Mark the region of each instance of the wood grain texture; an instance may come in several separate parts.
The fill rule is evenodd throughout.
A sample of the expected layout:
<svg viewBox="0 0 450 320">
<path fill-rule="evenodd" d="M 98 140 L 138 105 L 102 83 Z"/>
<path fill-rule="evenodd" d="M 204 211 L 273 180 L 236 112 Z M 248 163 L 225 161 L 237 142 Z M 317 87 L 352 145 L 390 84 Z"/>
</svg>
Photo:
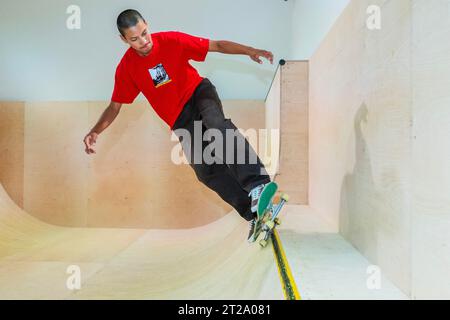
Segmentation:
<svg viewBox="0 0 450 320">
<path fill-rule="evenodd" d="M 412 6 L 409 0 L 377 1 L 354 0 L 350 3 L 312 58 L 310 64 L 310 205 L 337 229 L 359 250 L 375 264 L 379 265 L 384 274 L 409 295 L 411 291 L 411 212 L 410 203 L 412 142 L 411 137 L 412 108 L 411 55 Z M 382 11 L 382 29 L 371 31 L 366 26 L 368 5 L 379 5 Z"/>
<path fill-rule="evenodd" d="M 97 120 L 108 103 L 100 102 L 28 102 L 19 106 L 2 104 L 3 124 L 2 147 L 5 151 L 2 155 L 2 173 L 8 192 L 23 205 L 26 211 L 41 220 L 55 225 L 78 227 L 164 228 L 181 228 L 205 225 L 227 214 L 232 208 L 214 192 L 199 182 L 190 166 L 174 164 L 171 159 L 172 150 L 179 142 L 171 140 L 171 132 L 146 103 L 140 102 L 124 106 L 114 123 L 99 136 L 96 155 L 88 156 L 84 153 L 83 138 Z M 250 100 L 223 101 L 225 113 L 241 130 L 264 128 L 265 112 L 262 101 Z M 251 142 L 258 152 L 259 143 L 257 139 Z M 205 214 L 198 214 L 202 209 Z"/>
<path fill-rule="evenodd" d="M 284 299 L 271 250 L 261 251 L 258 245 L 247 244 L 248 224 L 216 195 L 199 183 L 188 165 L 178 167 L 170 162 L 170 152 L 174 142 L 170 142 L 170 132 L 148 109 L 147 105 L 139 103 L 124 107 L 118 119 L 98 140 L 96 157 L 84 155 L 82 138 L 106 106 L 104 102 L 65 103 L 57 102 L 32 102 L 19 109 L 11 105 L 1 109 L 10 121 L 2 123 L 1 132 L 15 133 L 0 144 L 3 149 L 22 144 L 22 153 L 10 148 L 20 161 L 14 163 L 25 178 L 25 206 L 35 212 L 30 215 L 17 206 L 0 183 L 0 298 L 5 299 Z M 263 128 L 265 115 L 262 101 L 225 101 L 225 112 L 239 128 Z M 81 269 L 82 290 L 71 291 L 65 286 L 68 278 L 67 268 L 74 265 Z M 9 170 L 11 160 L 1 163 Z"/>
<path fill-rule="evenodd" d="M 309 114 L 308 110 L 309 104 L 308 100 L 309 84 L 309 66 L 308 62 L 300 61 L 289 61 L 281 68 L 281 89 L 280 134 L 281 143 L 280 150 L 280 173 L 277 180 L 283 188 L 281 189 L 292 197 L 291 203 L 306 205 L 309 203 L 308 197 L 309 177 L 308 169 L 309 155 Z"/>
<path fill-rule="evenodd" d="M 411 190 L 412 194 L 412 281 L 413 285 L 412 296 L 419 299 L 450 299 L 450 294 L 450 167 L 450 150 L 449 146 L 450 132 L 450 96 L 449 92 L 450 80 L 450 45 L 448 40 L 450 36 L 450 2 L 441 0 L 419 1 L 415 0 L 413 4 L 413 84 L 413 111 L 414 117 L 413 134 L 413 153 Z"/>
<path fill-rule="evenodd" d="M 266 154 L 271 155 L 272 164 L 271 169 L 272 173 L 276 173 L 276 180 L 282 191 L 290 195 L 290 203 L 308 205 L 308 188 L 309 184 L 308 173 L 309 146 L 308 139 L 309 126 L 308 121 L 308 62 L 302 61 L 288 61 L 285 65 L 279 68 L 273 82 L 266 101 L 266 129 L 271 130 L 276 130 L 278 134 L 272 135 L 272 139 L 267 140 L 266 147 L 272 150 Z"/>
<path fill-rule="evenodd" d="M 245 240 L 248 225 L 234 212 L 206 226 L 182 230 L 113 229 L 97 228 L 67 228 L 46 224 L 34 218 L 15 205 L 0 184 L 0 299 L 284 299 L 271 250 L 261 251 L 258 245 L 250 246 Z M 69 290 L 66 284 L 70 275 L 67 271 L 69 266 L 78 266 L 81 273 L 81 290 Z"/>
<path fill-rule="evenodd" d="M 23 206 L 24 163 L 24 107 L 25 103 L 21 102 L 10 102 L 4 101 L 0 103 L 0 180 L 11 197 L 19 206 Z"/>
</svg>

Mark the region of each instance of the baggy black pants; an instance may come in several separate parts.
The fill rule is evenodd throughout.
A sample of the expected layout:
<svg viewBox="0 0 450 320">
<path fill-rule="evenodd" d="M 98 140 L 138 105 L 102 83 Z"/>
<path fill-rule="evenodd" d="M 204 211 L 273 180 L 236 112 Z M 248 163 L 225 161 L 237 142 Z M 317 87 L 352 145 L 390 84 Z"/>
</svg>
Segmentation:
<svg viewBox="0 0 450 320">
<path fill-rule="evenodd" d="M 230 119 L 226 119 L 223 112 L 223 108 L 215 87 L 206 77 L 198 86 L 176 121 L 172 129 L 179 139 L 187 159 L 194 170 L 199 181 L 214 191 L 225 201 L 238 211 L 241 216 L 248 221 L 252 220 L 255 216 L 250 209 L 250 199 L 248 195 L 253 188 L 261 184 L 271 182 L 262 163 L 249 143 L 239 132 Z M 220 155 L 221 160 L 209 164 L 204 161 L 202 154 L 211 141 L 204 141 L 203 136 L 208 129 L 215 129 L 216 133 L 220 131 L 223 141 L 223 149 Z M 226 146 L 230 144 L 230 139 L 234 139 L 232 157 L 226 152 L 230 152 Z M 189 133 L 191 139 L 185 139 L 180 132 Z M 245 151 L 245 162 L 242 161 L 243 153 Z M 229 135 L 231 129 L 234 133 L 233 137 Z M 198 137 L 198 132 L 203 137 Z M 199 146 L 201 140 L 202 147 Z M 218 157 L 218 153 L 213 154 Z"/>
</svg>

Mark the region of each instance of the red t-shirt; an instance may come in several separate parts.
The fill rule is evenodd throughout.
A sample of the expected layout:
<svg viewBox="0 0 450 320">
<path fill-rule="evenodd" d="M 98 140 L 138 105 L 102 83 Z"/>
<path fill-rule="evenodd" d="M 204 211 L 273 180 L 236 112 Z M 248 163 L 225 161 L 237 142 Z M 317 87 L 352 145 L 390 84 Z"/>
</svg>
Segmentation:
<svg viewBox="0 0 450 320">
<path fill-rule="evenodd" d="M 111 100 L 115 102 L 126 104 L 131 104 L 141 91 L 158 115 L 172 128 L 179 115 L 199 84 L 204 79 L 189 63 L 190 59 L 201 62 L 205 60 L 209 47 L 209 39 L 198 37 L 175 31 L 152 33 L 153 47 L 149 55 L 145 57 L 139 56 L 135 50 L 130 47 L 126 52 L 116 68 L 114 89 Z"/>
</svg>

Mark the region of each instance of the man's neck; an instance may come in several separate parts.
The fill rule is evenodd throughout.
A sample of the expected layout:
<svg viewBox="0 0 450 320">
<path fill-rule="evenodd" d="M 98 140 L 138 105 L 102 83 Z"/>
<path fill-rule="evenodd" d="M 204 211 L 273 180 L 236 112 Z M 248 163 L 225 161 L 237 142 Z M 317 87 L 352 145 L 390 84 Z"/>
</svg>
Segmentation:
<svg viewBox="0 0 450 320">
<path fill-rule="evenodd" d="M 146 57 L 150 55 L 153 51 L 154 47 L 154 46 L 153 44 L 149 52 L 144 54 L 145 53 L 138 52 L 140 51 L 135 50 L 138 55 L 142 57 Z"/>
<path fill-rule="evenodd" d="M 146 57 L 150 55 L 151 51 L 146 54 L 144 54 L 138 51 L 136 51 L 137 54 L 142 57 Z"/>
</svg>

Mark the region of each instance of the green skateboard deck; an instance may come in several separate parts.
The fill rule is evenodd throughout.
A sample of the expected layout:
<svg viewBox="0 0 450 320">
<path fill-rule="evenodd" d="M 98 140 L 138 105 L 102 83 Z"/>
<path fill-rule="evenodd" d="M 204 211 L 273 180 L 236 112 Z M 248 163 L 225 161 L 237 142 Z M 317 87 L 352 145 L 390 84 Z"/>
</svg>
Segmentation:
<svg viewBox="0 0 450 320">
<path fill-rule="evenodd" d="M 289 195 L 282 193 L 278 202 L 279 203 L 274 203 L 274 197 L 278 190 L 278 185 L 274 182 L 270 182 L 272 183 L 267 184 L 263 190 L 259 199 L 257 209 L 258 220 L 257 223 L 258 229 L 257 233 L 255 237 L 255 241 L 257 240 L 261 233 L 264 233 L 264 237 L 260 240 L 260 244 L 263 248 L 267 246 L 269 238 L 272 236 L 276 226 L 280 224 L 280 221 L 278 217 L 279 214 L 284 205 L 289 201 Z"/>
<path fill-rule="evenodd" d="M 261 221 L 267 213 L 272 208 L 273 200 L 274 197 L 278 189 L 278 185 L 274 182 L 271 182 L 265 186 L 262 192 L 258 202 L 257 210 L 258 220 Z"/>
</svg>

